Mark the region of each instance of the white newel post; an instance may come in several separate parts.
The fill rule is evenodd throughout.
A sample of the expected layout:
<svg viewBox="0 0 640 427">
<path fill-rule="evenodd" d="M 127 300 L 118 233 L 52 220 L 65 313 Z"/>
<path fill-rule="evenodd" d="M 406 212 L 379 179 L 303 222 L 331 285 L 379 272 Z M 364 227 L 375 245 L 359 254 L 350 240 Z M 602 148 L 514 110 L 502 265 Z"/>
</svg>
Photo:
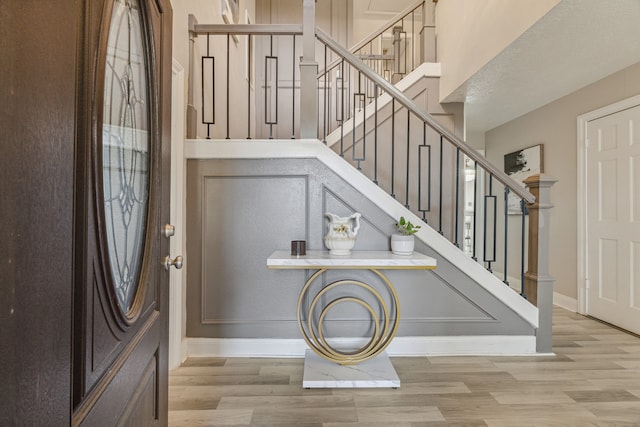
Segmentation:
<svg viewBox="0 0 640 427">
<path fill-rule="evenodd" d="M 195 26 L 199 23 L 193 14 L 189 14 L 188 18 L 189 38 L 189 49 L 188 80 L 187 101 L 186 124 L 186 139 L 193 139 L 197 138 L 197 111 L 194 102 L 194 87 L 195 43 L 195 39 L 197 36 L 195 32 Z"/>
<path fill-rule="evenodd" d="M 524 290 L 528 300 L 538 307 L 539 313 L 539 323 L 536 341 L 536 348 L 538 353 L 547 353 L 552 352 L 552 327 L 553 289 L 554 279 L 549 273 L 550 226 L 550 211 L 553 206 L 550 195 L 551 187 L 557 182 L 556 178 L 543 174 L 536 174 L 524 180 L 525 185 L 536 198 L 535 202 L 527 206 L 529 215 L 528 252 L 528 270 L 525 274 Z"/>
<path fill-rule="evenodd" d="M 300 64 L 300 139 L 317 139 L 318 121 L 318 98 L 317 81 L 318 65 L 315 59 L 315 0 L 303 0 L 303 54 Z"/>
<path fill-rule="evenodd" d="M 421 44 L 421 53 L 420 62 L 424 62 L 433 63 L 437 62 L 436 47 L 435 20 L 435 11 L 436 3 L 428 0 L 423 3 L 422 10 L 422 28 L 420 36 Z"/>
</svg>

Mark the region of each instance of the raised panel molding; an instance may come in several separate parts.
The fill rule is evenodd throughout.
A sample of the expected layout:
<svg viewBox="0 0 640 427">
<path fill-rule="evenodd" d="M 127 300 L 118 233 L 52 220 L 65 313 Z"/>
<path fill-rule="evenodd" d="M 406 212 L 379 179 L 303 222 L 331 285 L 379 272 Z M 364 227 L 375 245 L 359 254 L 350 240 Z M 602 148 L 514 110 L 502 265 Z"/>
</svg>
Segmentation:
<svg viewBox="0 0 640 427">
<path fill-rule="evenodd" d="M 207 176 L 203 177 L 202 206 L 203 217 L 202 226 L 203 241 L 202 246 L 202 278 L 201 295 L 202 307 L 201 324 L 259 324 L 265 321 L 290 320 L 280 318 L 279 313 L 263 309 L 271 304 L 277 304 L 279 298 L 273 294 L 268 286 L 255 288 L 253 283 L 259 283 L 263 275 L 261 268 L 275 245 L 283 247 L 292 240 L 306 240 L 308 235 L 308 177 L 298 175 L 259 175 L 253 176 Z M 277 319 L 268 318 L 272 313 Z"/>
<path fill-rule="evenodd" d="M 108 321 L 112 316 L 111 308 L 108 301 L 103 301 L 103 296 L 99 288 L 100 285 L 97 280 L 94 280 L 91 309 L 90 336 L 86 343 L 88 347 L 89 355 L 91 366 L 90 376 L 92 381 L 96 380 L 102 375 L 105 368 L 108 367 L 115 357 L 115 353 L 119 346 L 121 341 L 112 324 Z"/>
</svg>

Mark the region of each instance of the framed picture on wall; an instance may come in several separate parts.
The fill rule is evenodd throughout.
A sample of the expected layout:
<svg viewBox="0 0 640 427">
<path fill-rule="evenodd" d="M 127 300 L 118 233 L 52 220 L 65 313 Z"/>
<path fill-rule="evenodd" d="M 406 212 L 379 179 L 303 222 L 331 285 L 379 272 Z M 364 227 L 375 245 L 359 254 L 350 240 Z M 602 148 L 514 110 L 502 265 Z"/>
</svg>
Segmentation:
<svg viewBox="0 0 640 427">
<path fill-rule="evenodd" d="M 523 181 L 530 176 L 544 171 L 543 166 L 543 145 L 539 144 L 504 155 L 504 172 L 524 187 Z M 508 214 L 521 214 L 520 197 L 510 193 L 508 200 Z"/>
</svg>

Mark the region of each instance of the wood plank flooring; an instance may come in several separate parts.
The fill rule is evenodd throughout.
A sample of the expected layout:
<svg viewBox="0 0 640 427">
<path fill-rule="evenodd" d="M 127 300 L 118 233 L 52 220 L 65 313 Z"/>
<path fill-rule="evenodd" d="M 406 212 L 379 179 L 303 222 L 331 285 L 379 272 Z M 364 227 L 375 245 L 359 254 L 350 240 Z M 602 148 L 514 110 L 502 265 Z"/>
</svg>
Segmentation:
<svg viewBox="0 0 640 427">
<path fill-rule="evenodd" d="M 391 359 L 403 384 L 400 389 L 306 389 L 301 388 L 303 359 L 191 358 L 169 375 L 169 425 L 173 427 L 190 426 L 333 427 L 520 426 L 640 426 L 640 338 L 580 315 L 556 307 L 553 324 L 555 356 L 492 357 L 478 356 L 395 358 Z"/>
</svg>

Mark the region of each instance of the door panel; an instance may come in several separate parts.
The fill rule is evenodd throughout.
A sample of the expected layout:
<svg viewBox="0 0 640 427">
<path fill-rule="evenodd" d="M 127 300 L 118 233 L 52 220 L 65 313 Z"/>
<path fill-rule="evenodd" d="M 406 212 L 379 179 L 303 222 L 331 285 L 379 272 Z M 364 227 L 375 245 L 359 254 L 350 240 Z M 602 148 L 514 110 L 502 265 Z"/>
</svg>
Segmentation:
<svg viewBox="0 0 640 427">
<path fill-rule="evenodd" d="M 161 265 L 162 258 L 168 254 L 169 240 L 160 233 L 169 218 L 169 191 L 171 35 L 171 11 L 168 0 L 101 0 L 84 3 L 84 36 L 82 40 L 82 68 L 79 87 L 79 152 L 77 164 L 76 278 L 74 292 L 73 371 L 73 425 L 101 426 L 126 425 L 167 425 L 167 358 L 168 274 Z M 111 45 L 109 35 L 118 19 L 121 23 L 117 39 L 125 43 Z M 138 51 L 130 48 L 138 41 Z"/>
<path fill-rule="evenodd" d="M 640 246 L 640 242 L 636 241 L 631 242 L 631 252 L 630 256 L 631 262 L 631 284 L 632 288 L 631 292 L 632 296 L 631 305 L 635 310 L 640 310 Z"/>
<path fill-rule="evenodd" d="M 71 365 L 70 361 L 74 260 L 74 169 L 76 126 L 76 111 L 77 30 L 80 26 L 77 2 L 65 0 L 35 1 L 0 1 L 0 237 L 0 374 L 0 426 L 66 426 L 70 424 Z"/>
<path fill-rule="evenodd" d="M 618 241 L 614 239 L 600 239 L 599 244 L 599 249 L 598 264 L 599 272 L 598 283 L 599 287 L 598 298 L 609 302 L 618 303 L 618 286 L 610 286 L 618 283 Z"/>
<path fill-rule="evenodd" d="M 587 125 L 587 239 L 589 287 L 587 291 L 587 313 L 608 322 L 640 334 L 640 278 L 638 249 L 640 245 L 640 217 L 639 210 L 640 188 L 637 166 L 640 155 L 640 105 L 590 121 Z"/>
<path fill-rule="evenodd" d="M 631 198 L 631 207 L 632 211 L 631 216 L 631 221 L 636 224 L 640 224 L 640 155 L 632 155 L 630 161 L 630 166 Z M 634 144 L 640 144 L 638 141 Z"/>
</svg>

